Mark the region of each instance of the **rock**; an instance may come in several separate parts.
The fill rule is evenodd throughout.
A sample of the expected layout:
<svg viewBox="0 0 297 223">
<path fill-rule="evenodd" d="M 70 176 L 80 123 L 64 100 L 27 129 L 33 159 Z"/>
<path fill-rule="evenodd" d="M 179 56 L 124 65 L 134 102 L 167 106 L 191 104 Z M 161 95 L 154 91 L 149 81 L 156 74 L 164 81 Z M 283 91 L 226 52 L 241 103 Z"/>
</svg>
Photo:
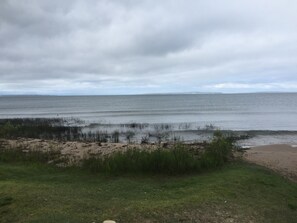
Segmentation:
<svg viewBox="0 0 297 223">
<path fill-rule="evenodd" d="M 102 223 L 117 223 L 115 221 L 111 220 L 106 220 Z"/>
</svg>

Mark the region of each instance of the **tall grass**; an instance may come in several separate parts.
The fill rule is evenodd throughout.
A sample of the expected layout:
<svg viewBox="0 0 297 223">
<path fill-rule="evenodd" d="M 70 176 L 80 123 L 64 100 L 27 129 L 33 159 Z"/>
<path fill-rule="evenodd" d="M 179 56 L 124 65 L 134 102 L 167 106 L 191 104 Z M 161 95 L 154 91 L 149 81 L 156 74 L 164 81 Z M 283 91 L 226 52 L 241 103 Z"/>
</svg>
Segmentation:
<svg viewBox="0 0 297 223">
<path fill-rule="evenodd" d="M 55 151 L 50 151 L 44 152 L 36 150 L 23 150 L 20 148 L 0 148 L 0 162 L 13 163 L 17 162 L 26 163 L 46 163 L 59 159 L 59 155 L 60 154 Z"/>
<path fill-rule="evenodd" d="M 129 149 L 125 151 L 112 153 L 111 155 L 105 156 L 92 157 L 81 161 L 81 167 L 86 170 L 94 172 L 111 174 L 134 173 L 168 174 L 170 175 L 197 172 L 222 166 L 232 158 L 233 142 L 223 136 L 220 132 L 216 132 L 213 141 L 202 150 L 193 151 L 192 149 L 180 144 L 172 148 L 160 148 L 152 151 L 136 149 Z M 67 164 L 68 160 L 64 158 L 64 160 L 60 158 L 61 154 L 55 151 L 44 152 L 36 150 L 25 150 L 21 148 L 9 149 L 0 148 L 0 162 L 16 162 L 39 163 L 47 163 L 51 161 L 55 163 L 60 162 Z"/>
<path fill-rule="evenodd" d="M 84 160 L 83 159 L 82 168 L 90 170 L 93 172 L 99 172 L 116 174 L 125 173 L 159 173 L 176 174 L 188 172 L 200 169 L 200 164 L 196 158 L 193 155 L 182 148 L 175 148 L 171 150 L 158 149 L 151 152 L 147 151 L 141 150 L 130 149 L 125 152 L 117 152 L 113 154 L 108 157 L 102 158 L 92 158 Z"/>
<path fill-rule="evenodd" d="M 174 174 L 179 174 L 195 172 L 199 172 L 208 169 L 216 168 L 221 166 L 227 162 L 232 158 L 233 143 L 229 139 L 224 138 L 222 134 L 218 132 L 211 143 L 204 150 L 197 154 L 197 152 L 193 153 L 184 145 L 179 145 L 171 149 L 158 149 L 153 151 L 129 149 L 124 152 L 117 152 L 105 157 L 93 157 L 82 161 L 82 168 L 94 172 L 98 172 L 111 174 L 134 173 L 151 173 Z"/>
<path fill-rule="evenodd" d="M 69 140 L 78 139 L 81 135 L 81 127 L 57 126 L 49 122 L 43 121 L 36 121 L 35 125 L 30 122 L 19 122 L 19 123 L 12 119 L 11 121 L 1 122 L 0 125 L 0 138 L 15 139 L 19 137 L 31 138 L 52 139 Z"/>
</svg>

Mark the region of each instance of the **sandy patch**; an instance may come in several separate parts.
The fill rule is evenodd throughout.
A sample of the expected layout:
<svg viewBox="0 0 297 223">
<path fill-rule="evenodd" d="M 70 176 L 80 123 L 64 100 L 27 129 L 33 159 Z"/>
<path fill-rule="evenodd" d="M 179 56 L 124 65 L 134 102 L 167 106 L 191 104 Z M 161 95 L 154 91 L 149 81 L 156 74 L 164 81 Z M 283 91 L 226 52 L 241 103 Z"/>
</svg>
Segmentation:
<svg viewBox="0 0 297 223">
<path fill-rule="evenodd" d="M 142 145 L 138 144 L 116 143 L 107 143 L 89 142 L 67 141 L 46 140 L 36 139 L 30 139 L 21 138 L 14 140 L 1 140 L 2 147 L 7 148 L 19 148 L 24 151 L 35 150 L 46 152 L 47 151 L 56 151 L 60 153 L 62 157 L 67 157 L 71 161 L 78 161 L 82 159 L 87 158 L 94 155 L 100 155 L 104 156 L 112 153 L 118 151 L 124 151 L 129 148 L 136 149 L 144 149 L 148 150 L 152 149 L 156 149 L 158 147 L 155 145 Z"/>
<path fill-rule="evenodd" d="M 254 147 L 246 151 L 244 158 L 249 161 L 267 167 L 276 171 L 297 182 L 297 148 L 294 146 L 282 144 L 277 145 L 273 145 Z"/>
</svg>

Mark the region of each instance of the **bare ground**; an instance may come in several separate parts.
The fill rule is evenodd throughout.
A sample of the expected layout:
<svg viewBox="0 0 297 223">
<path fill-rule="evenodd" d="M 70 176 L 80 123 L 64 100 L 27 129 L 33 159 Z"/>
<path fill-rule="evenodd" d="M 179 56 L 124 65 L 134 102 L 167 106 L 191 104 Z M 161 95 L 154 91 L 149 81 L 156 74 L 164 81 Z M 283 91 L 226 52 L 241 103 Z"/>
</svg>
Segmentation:
<svg viewBox="0 0 297 223">
<path fill-rule="evenodd" d="M 278 172 L 292 180 L 297 181 L 297 148 L 293 146 L 284 144 L 279 144 L 275 145 L 270 145 L 264 146 L 254 147 L 246 151 L 243 158 L 250 162 L 258 164 L 266 167 Z"/>
</svg>

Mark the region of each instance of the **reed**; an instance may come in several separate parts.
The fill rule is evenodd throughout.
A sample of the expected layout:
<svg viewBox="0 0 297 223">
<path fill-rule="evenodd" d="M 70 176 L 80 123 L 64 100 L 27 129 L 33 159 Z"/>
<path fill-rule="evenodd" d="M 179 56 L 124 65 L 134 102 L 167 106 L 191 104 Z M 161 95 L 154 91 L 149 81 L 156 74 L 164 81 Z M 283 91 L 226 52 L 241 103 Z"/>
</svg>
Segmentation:
<svg viewBox="0 0 297 223">
<path fill-rule="evenodd" d="M 223 165 L 227 162 L 232 159 L 232 150 L 234 149 L 232 141 L 229 140 L 223 137 L 222 133 L 216 133 L 214 139 L 206 148 L 204 152 L 198 153 L 189 150 L 186 145 L 177 144 L 173 149 L 166 149 L 160 148 L 154 151 L 130 149 L 124 152 L 116 152 L 108 156 L 102 157 L 92 157 L 82 161 L 82 168 L 94 172 L 111 174 L 134 173 L 142 173 L 165 174 L 171 175 L 198 172 L 219 167 Z"/>
</svg>

